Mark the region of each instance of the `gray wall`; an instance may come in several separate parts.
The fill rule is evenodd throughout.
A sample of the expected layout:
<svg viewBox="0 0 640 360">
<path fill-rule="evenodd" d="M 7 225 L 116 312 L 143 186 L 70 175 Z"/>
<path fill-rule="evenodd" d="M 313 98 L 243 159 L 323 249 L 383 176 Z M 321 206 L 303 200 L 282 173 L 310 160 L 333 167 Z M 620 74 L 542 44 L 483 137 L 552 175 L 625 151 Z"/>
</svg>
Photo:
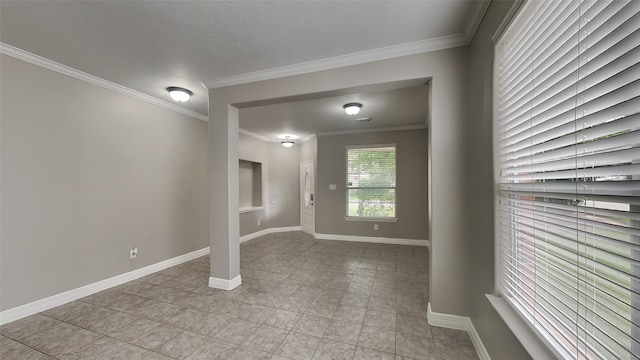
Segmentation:
<svg viewBox="0 0 640 360">
<path fill-rule="evenodd" d="M 470 257 L 469 276 L 471 307 L 470 316 L 474 324 L 493 360 L 507 359 L 529 359 L 528 355 L 518 342 L 487 300 L 485 294 L 494 292 L 494 215 L 492 145 L 492 108 L 493 46 L 491 38 L 512 4 L 510 1 L 493 1 L 490 6 L 469 49 L 467 60 L 469 79 L 467 90 L 467 124 L 466 128 L 467 144 L 467 179 L 473 179 L 473 186 L 466 187 L 469 213 L 467 227 L 473 231 L 473 235 L 469 234 L 469 245 L 473 256 Z"/>
<path fill-rule="evenodd" d="M 433 189 L 431 200 L 431 216 L 429 229 L 431 246 L 430 257 L 430 302 L 434 312 L 468 316 L 470 311 L 468 266 L 464 266 L 469 260 L 469 235 L 459 221 L 467 216 L 465 187 L 470 183 L 466 176 L 465 125 L 465 89 L 467 85 L 466 68 L 467 48 L 455 48 L 371 62 L 345 67 L 214 89 L 209 90 L 210 141 L 216 143 L 216 128 L 226 132 L 225 123 L 236 120 L 237 106 L 267 99 L 279 99 L 300 95 L 313 94 L 403 80 L 431 78 L 431 117 L 428 135 L 430 150 L 430 185 Z M 217 201 L 229 195 L 229 187 L 223 183 L 217 187 L 213 187 L 210 196 L 212 210 L 225 211 L 223 203 Z M 210 238 L 211 246 L 218 246 L 218 242 L 235 246 L 229 223 L 220 221 L 218 225 L 224 236 L 218 238 L 212 230 Z M 211 169 L 225 164 L 225 159 L 237 156 L 231 148 L 222 147 L 213 149 L 222 153 L 221 158 L 208 158 Z M 235 247 L 228 257 L 237 262 Z"/>
<path fill-rule="evenodd" d="M 490 102 L 485 91 L 491 91 L 483 84 L 474 84 L 475 91 L 466 91 L 470 86 L 469 74 L 474 70 L 486 81 L 485 67 L 473 70 L 474 64 L 467 58 L 474 52 L 466 47 L 460 47 L 305 74 L 209 90 L 210 119 L 221 122 L 233 118 L 233 110 L 229 104 L 239 104 L 262 100 L 337 90 L 401 80 L 431 77 L 430 110 L 428 140 L 430 200 L 431 208 L 429 221 L 430 259 L 430 304 L 434 312 L 472 317 L 488 344 L 489 352 L 498 359 L 527 359 L 521 347 L 492 311 L 482 302 L 483 311 L 478 311 L 473 303 L 484 301 L 474 283 L 477 271 L 482 282 L 493 269 L 493 260 L 478 260 L 477 257 L 492 253 L 492 237 L 486 233 L 487 227 L 493 227 L 492 223 L 483 225 L 479 240 L 468 221 L 475 215 L 493 211 L 493 202 L 475 200 L 471 209 L 469 195 L 471 186 L 470 167 L 492 167 L 491 161 L 474 164 L 469 155 L 476 151 L 490 151 L 491 137 L 474 141 L 469 127 L 476 127 L 474 118 L 487 115 L 466 110 L 473 101 L 475 111 L 482 111 Z M 502 16 L 488 15 L 487 26 L 496 27 Z M 497 2 L 490 7 L 505 7 L 503 3 Z M 476 255 L 473 250 L 488 246 Z M 488 137 L 480 131 L 476 136 Z M 483 50 L 489 55 L 490 48 Z M 493 190 L 484 188 L 491 194 Z"/>
<path fill-rule="evenodd" d="M 268 221 L 269 227 L 274 228 L 279 227 L 300 226 L 299 166 L 300 148 L 297 144 L 290 148 L 285 148 L 279 143 L 269 143 L 269 171 L 268 186 L 269 198 Z"/>
<path fill-rule="evenodd" d="M 257 207 L 262 206 L 262 164 L 250 161 L 240 160 L 239 163 L 239 172 L 238 176 L 239 180 L 239 205 L 241 209 L 244 208 Z"/>
<path fill-rule="evenodd" d="M 0 309 L 4 310 L 101 280 L 208 246 L 207 123 L 110 90 L 56 73 L 1 54 L 0 98 L 1 142 L 1 214 Z M 127 253 L 135 245 L 139 250 L 138 258 L 130 261 Z"/>
<path fill-rule="evenodd" d="M 299 175 L 300 147 L 298 143 L 291 148 L 284 148 L 279 142 L 266 142 L 240 133 L 239 142 L 239 155 L 240 159 L 262 163 L 262 181 L 263 187 L 262 210 L 240 213 L 240 236 L 246 235 L 269 228 L 299 226 Z"/>
<path fill-rule="evenodd" d="M 308 161 L 309 160 L 313 160 L 315 165 L 317 165 L 317 138 L 318 137 L 314 136 L 306 141 L 300 144 L 300 162 Z"/>
<path fill-rule="evenodd" d="M 263 210 L 253 211 L 239 214 L 239 225 L 240 236 L 242 236 L 262 230 L 269 227 L 266 218 L 266 214 L 265 210 L 269 208 L 268 201 L 268 191 L 267 187 L 269 170 L 268 163 L 268 143 L 247 135 L 239 134 L 239 159 L 261 163 L 262 165 L 262 198 Z M 257 225 L 259 219 L 261 224 Z M 242 193 L 239 198 L 243 198 Z M 243 191 L 241 186 L 240 191 Z"/>
<path fill-rule="evenodd" d="M 406 131 L 376 132 L 356 134 L 325 136 L 319 136 L 317 143 L 317 155 L 318 161 L 316 179 L 316 233 L 411 239 L 428 239 L 427 208 L 427 130 L 410 130 Z M 397 205 L 396 212 L 398 222 L 345 221 L 346 203 L 346 146 L 358 145 L 388 144 L 395 143 L 397 154 Z M 329 184 L 336 184 L 336 190 L 329 190 Z M 373 230 L 374 224 L 378 224 L 379 230 Z"/>
</svg>

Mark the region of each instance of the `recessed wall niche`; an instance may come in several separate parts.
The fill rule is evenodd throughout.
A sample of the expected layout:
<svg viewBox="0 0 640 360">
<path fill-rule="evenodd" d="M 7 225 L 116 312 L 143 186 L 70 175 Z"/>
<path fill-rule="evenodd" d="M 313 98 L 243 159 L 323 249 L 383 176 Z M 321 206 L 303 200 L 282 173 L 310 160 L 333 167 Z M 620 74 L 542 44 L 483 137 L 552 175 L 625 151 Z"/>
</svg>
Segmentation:
<svg viewBox="0 0 640 360">
<path fill-rule="evenodd" d="M 240 211 L 254 210 L 258 208 L 262 208 L 262 163 L 239 159 L 239 205 Z"/>
</svg>

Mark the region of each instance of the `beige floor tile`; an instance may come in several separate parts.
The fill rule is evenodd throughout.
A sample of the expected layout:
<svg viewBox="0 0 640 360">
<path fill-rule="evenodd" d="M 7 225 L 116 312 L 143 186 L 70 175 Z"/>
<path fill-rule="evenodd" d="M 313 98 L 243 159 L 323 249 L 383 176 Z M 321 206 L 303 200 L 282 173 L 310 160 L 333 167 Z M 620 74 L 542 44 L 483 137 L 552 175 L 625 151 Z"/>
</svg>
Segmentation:
<svg viewBox="0 0 640 360">
<path fill-rule="evenodd" d="M 219 332 L 214 336 L 217 338 L 226 341 L 238 344 L 242 343 L 257 330 L 259 326 L 258 324 L 242 320 L 232 320 Z"/>
<path fill-rule="evenodd" d="M 326 339 L 342 342 L 344 343 L 356 345 L 357 343 L 361 328 L 361 324 L 334 320 L 329 324 L 323 336 Z"/>
<path fill-rule="evenodd" d="M 316 316 L 308 315 L 303 315 L 298 321 L 292 330 L 292 331 L 309 335 L 317 337 L 322 337 L 328 326 L 331 320 L 329 319 Z"/>
<path fill-rule="evenodd" d="M 420 360 L 436 360 L 440 357 L 436 357 L 436 350 L 432 339 L 421 335 L 404 333 L 396 332 L 396 351 L 398 355 L 411 357 Z"/>
<path fill-rule="evenodd" d="M 298 333 L 291 332 L 282 343 L 276 353 L 276 354 L 295 360 L 311 360 L 317 347 L 321 340 L 320 338 Z"/>
<path fill-rule="evenodd" d="M 287 330 L 291 330 L 295 325 L 299 319 L 302 315 L 302 314 L 295 312 L 277 309 L 273 311 L 272 315 L 265 321 L 265 324 L 271 326 Z"/>
<path fill-rule="evenodd" d="M 356 346 L 324 339 L 320 343 L 317 348 L 312 359 L 315 360 L 349 360 L 353 359 Z"/>
<path fill-rule="evenodd" d="M 319 241 L 299 232 L 268 234 L 241 245 L 241 271 L 244 283 L 232 291 L 208 288 L 210 258 L 205 256 L 142 278 L 0 327 L 0 358 L 37 359 L 113 359 L 120 358 L 154 360 L 185 359 L 194 360 L 221 359 L 375 359 L 385 360 L 436 359 L 477 360 L 477 354 L 466 332 L 429 327 L 426 317 L 428 294 L 428 250 L 411 246 Z"/>
<path fill-rule="evenodd" d="M 288 331 L 281 329 L 272 327 L 270 326 L 262 325 L 242 343 L 243 345 L 261 350 L 262 351 L 273 352 L 277 349 L 288 334 Z"/>
<path fill-rule="evenodd" d="M 396 314 L 392 312 L 388 312 L 375 310 L 371 309 L 367 309 L 363 322 L 364 325 L 372 327 L 376 327 L 389 330 L 396 330 Z"/>
<path fill-rule="evenodd" d="M 362 347 L 358 346 L 355 352 L 353 360 L 395 360 L 395 355 L 391 353 L 388 353 L 377 350 Z"/>
<path fill-rule="evenodd" d="M 396 346 L 395 331 L 366 326 L 363 326 L 360 332 L 358 342 L 358 346 L 361 346 L 382 351 L 384 352 L 395 353 Z"/>
<path fill-rule="evenodd" d="M 211 339 L 202 335 L 187 331 L 185 331 L 164 344 L 157 349 L 157 352 L 175 359 L 185 359 L 200 347 Z"/>
</svg>

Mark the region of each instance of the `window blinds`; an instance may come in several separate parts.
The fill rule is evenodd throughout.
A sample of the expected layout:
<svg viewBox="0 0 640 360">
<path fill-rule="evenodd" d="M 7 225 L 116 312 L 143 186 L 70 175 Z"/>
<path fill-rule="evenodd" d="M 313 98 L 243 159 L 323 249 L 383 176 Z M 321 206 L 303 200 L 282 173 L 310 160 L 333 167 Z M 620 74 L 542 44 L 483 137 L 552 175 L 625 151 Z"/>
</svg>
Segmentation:
<svg viewBox="0 0 640 360">
<path fill-rule="evenodd" d="M 354 217 L 387 218 L 392 218 L 396 216 L 395 209 L 396 195 L 395 191 L 396 181 L 396 145 L 376 145 L 370 146 L 347 147 L 347 216 Z"/>
<path fill-rule="evenodd" d="M 496 45 L 496 153 L 498 191 L 497 222 L 500 291 L 505 299 L 558 357 L 568 359 L 640 359 L 640 1 L 634 0 L 562 0 L 530 0 L 523 5 L 519 13 Z"/>
</svg>

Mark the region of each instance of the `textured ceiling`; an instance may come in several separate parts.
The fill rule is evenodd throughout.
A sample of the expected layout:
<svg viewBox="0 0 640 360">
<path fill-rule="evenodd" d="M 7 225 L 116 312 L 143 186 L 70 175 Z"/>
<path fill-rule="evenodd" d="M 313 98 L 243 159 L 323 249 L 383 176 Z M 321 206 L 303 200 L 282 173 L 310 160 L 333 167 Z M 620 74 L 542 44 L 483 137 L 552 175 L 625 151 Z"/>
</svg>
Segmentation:
<svg viewBox="0 0 640 360">
<path fill-rule="evenodd" d="M 468 34 L 478 16 L 478 2 L 458 0 L 438 1 L 150 1 L 21 1 L 1 0 L 0 5 L 0 41 L 4 43 L 154 97 L 169 101 L 166 86 L 184 86 L 194 91 L 194 98 L 183 107 L 207 115 L 207 92 L 202 84 L 221 78 L 415 42 Z"/>
</svg>

